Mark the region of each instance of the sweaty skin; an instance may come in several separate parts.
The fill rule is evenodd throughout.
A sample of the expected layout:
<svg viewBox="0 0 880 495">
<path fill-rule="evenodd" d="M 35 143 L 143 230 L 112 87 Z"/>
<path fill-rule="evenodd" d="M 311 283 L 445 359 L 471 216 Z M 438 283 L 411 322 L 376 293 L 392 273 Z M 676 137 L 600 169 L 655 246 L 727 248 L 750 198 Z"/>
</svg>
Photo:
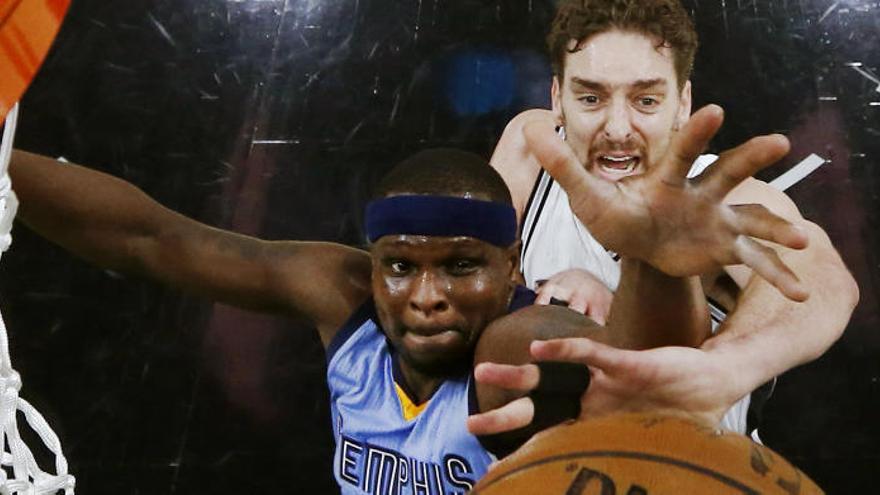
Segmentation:
<svg viewBox="0 0 880 495">
<path fill-rule="evenodd" d="M 571 44 L 578 49 L 566 56 L 563 72 L 554 77 L 552 88 L 553 110 L 530 109 L 514 118 L 507 126 L 490 161 L 509 186 L 520 221 L 542 165 L 568 193 L 573 212 L 605 247 L 649 262 L 672 274 L 702 274 L 705 291 L 733 311 L 716 334 L 698 349 L 668 348 L 632 354 L 584 341 L 535 344 L 533 358 L 574 360 L 595 365 L 593 385 L 584 399 L 585 411 L 668 409 L 691 410 L 710 417 L 776 375 L 821 355 L 841 335 L 858 300 L 858 288 L 823 230 L 802 217 L 792 202 L 782 193 L 750 177 L 759 166 L 775 162 L 788 152 L 788 141 L 782 136 L 761 136 L 722 154 L 700 181 L 670 183 L 668 178 L 687 170 L 720 126 L 723 113 L 712 105 L 691 116 L 691 82 L 677 80 L 670 50 L 644 34 L 612 29 Z M 633 242 L 633 233 L 658 238 L 656 219 L 675 215 L 667 201 L 678 193 L 687 195 L 701 189 L 730 207 L 726 212 L 717 211 L 715 233 L 731 222 L 730 212 L 753 219 L 755 230 L 713 246 L 699 231 L 706 223 L 703 209 L 679 208 L 678 226 L 692 222 L 694 237 L 679 237 L 681 244 Z M 483 366 L 477 369 L 477 378 L 501 387 L 529 389 L 536 372 Z M 513 427 L 526 415 L 521 407 L 513 417 L 505 413 L 480 419 L 494 432 Z M 556 286 L 544 299 L 578 289 Z M 618 218 L 618 202 L 637 208 Z M 565 126 L 565 144 L 556 136 L 555 126 Z M 689 250 L 688 267 L 679 265 L 680 254 Z M 777 245 L 751 241 L 751 235 L 775 241 Z M 637 393 L 650 388 L 654 394 Z"/>
<path fill-rule="evenodd" d="M 351 313 L 372 295 L 391 342 L 403 357 L 400 366 L 411 390 L 417 391 L 417 400 L 427 399 L 452 370 L 459 372 L 469 361 L 480 334 L 488 323 L 504 314 L 517 279 L 518 244 L 503 249 L 475 239 L 410 236 L 388 236 L 373 245 L 371 253 L 334 243 L 262 240 L 209 227 L 164 208 L 130 184 L 102 173 L 16 150 L 9 170 L 21 203 L 19 215 L 33 230 L 89 261 L 123 273 L 146 276 L 186 291 L 245 308 L 282 313 L 314 325 L 326 346 Z M 658 335 L 669 335 L 669 342 L 681 342 L 704 331 L 706 323 L 697 316 L 662 329 L 655 323 L 620 325 L 616 336 L 629 335 L 634 349 L 654 345 Z M 670 295 L 679 294 L 684 308 L 669 304 L 670 314 L 691 315 L 694 283 L 666 276 L 655 271 L 643 270 L 636 273 L 656 282 Z M 551 326 L 510 325 L 525 334 L 522 351 Z M 584 331 L 600 341 L 614 343 L 598 334 L 585 322 Z M 675 239 L 675 223 L 666 223 L 670 241 Z M 513 364 L 522 363 L 494 355 L 493 360 Z M 648 335 L 653 343 L 639 341 L 638 335 Z M 506 356 L 527 358 L 526 354 L 509 352 Z M 695 197 L 682 195 L 683 207 Z M 742 226 L 747 228 L 753 218 L 743 218 Z M 477 392 L 481 396 L 487 385 L 478 385 Z M 630 211 L 619 204 L 621 215 Z"/>
<path fill-rule="evenodd" d="M 267 241 L 209 227 L 161 206 L 131 184 L 99 172 L 16 150 L 9 169 L 21 204 L 18 217 L 38 233 L 91 262 L 122 273 L 148 277 L 180 289 L 248 309 L 281 313 L 315 326 L 325 347 L 349 316 L 370 296 L 374 298 L 380 321 L 401 357 L 401 371 L 419 401 L 427 400 L 448 376 L 465 372 L 472 363 L 473 350 L 484 328 L 493 320 L 505 314 L 518 277 L 518 243 L 503 249 L 469 237 L 385 236 L 372 245 L 370 253 L 342 245 L 322 242 Z M 540 338 L 542 331 L 525 328 L 524 351 L 532 338 Z M 666 288 L 673 292 L 674 282 Z"/>
<path fill-rule="evenodd" d="M 539 126 L 546 129 L 539 141 L 549 142 L 553 126 L 565 125 L 566 141 L 576 162 L 603 178 L 626 183 L 623 178 L 639 175 L 669 161 L 676 152 L 669 145 L 691 118 L 691 89 L 689 81 L 678 81 L 670 49 L 658 46 L 657 41 L 642 34 L 611 29 L 579 42 L 580 50 L 567 54 L 563 73 L 553 78 L 553 110 L 528 110 L 510 121 L 490 161 L 511 188 L 514 205 L 520 217 L 542 164 L 534 141 L 528 142 L 524 129 Z M 841 334 L 858 299 L 858 288 L 822 228 L 804 219 L 789 198 L 759 181 L 748 177 L 733 187 L 724 186 L 727 205 L 760 205 L 797 226 L 808 247 L 800 252 L 769 245 L 744 245 L 739 248 L 747 265 L 725 262 L 725 269 L 703 272 L 706 292 L 735 311 L 720 330 L 741 336 L 763 327 L 800 343 L 779 351 L 777 368 L 787 369 L 822 354 Z M 620 225 L 616 235 L 614 221 L 606 221 L 602 226 L 592 223 L 595 212 L 605 210 L 612 197 L 590 203 L 582 201 L 572 209 L 605 246 L 614 250 L 615 236 L 630 236 L 633 230 Z M 787 141 L 781 136 L 758 137 L 742 146 L 753 149 L 752 160 L 776 160 L 789 150 Z M 637 157 L 633 168 L 609 173 L 599 157 L 607 154 Z M 790 275 L 783 275 L 766 265 L 770 248 L 801 280 L 798 286 Z M 602 184 L 574 176 L 566 190 L 590 187 L 603 188 Z M 635 188 L 627 183 L 619 188 L 633 195 L 655 194 L 657 187 Z M 772 295 L 775 286 L 791 299 L 800 302 L 809 294 L 810 300 L 801 305 Z M 700 123 L 710 134 L 714 119 L 720 126 L 720 116 Z M 718 185 L 725 185 L 722 174 L 715 174 Z M 646 86 L 645 81 L 663 82 Z"/>
</svg>

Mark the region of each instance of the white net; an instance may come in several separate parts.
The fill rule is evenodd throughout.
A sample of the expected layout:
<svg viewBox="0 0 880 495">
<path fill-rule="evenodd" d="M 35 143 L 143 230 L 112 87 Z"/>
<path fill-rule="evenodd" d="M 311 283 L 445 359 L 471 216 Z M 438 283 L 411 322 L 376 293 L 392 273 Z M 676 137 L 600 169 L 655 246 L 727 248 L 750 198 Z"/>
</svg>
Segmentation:
<svg viewBox="0 0 880 495">
<path fill-rule="evenodd" d="M 40 413 L 30 404 L 19 396 L 22 383 L 19 375 L 12 367 L 9 353 L 6 326 L 0 313 L 0 431 L 2 447 L 0 458 L 0 495 L 37 495 L 62 493 L 69 495 L 74 493 L 75 478 L 68 473 L 68 465 L 57 436 Z M 8 167 L 12 152 L 18 109 L 17 104 L 7 116 L 0 148 L 0 258 L 11 244 L 11 230 L 18 204 L 8 173 Z M 23 417 L 26 423 L 39 437 L 55 458 L 55 475 L 45 472 L 37 463 L 33 454 L 19 434 L 18 417 Z"/>
</svg>

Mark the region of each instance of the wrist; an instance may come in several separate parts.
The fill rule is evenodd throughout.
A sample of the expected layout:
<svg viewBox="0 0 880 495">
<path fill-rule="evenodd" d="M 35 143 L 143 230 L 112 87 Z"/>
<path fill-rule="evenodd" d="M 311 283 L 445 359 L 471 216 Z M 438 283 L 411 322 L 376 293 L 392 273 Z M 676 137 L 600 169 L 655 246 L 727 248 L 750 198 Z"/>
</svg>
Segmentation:
<svg viewBox="0 0 880 495">
<path fill-rule="evenodd" d="M 733 338 L 725 333 L 721 334 L 706 340 L 700 349 L 708 354 L 710 359 L 726 373 L 725 383 L 729 385 L 729 394 L 737 400 L 749 393 L 778 374 L 774 360 L 764 352 L 763 344 L 756 342 L 748 335 Z"/>
</svg>

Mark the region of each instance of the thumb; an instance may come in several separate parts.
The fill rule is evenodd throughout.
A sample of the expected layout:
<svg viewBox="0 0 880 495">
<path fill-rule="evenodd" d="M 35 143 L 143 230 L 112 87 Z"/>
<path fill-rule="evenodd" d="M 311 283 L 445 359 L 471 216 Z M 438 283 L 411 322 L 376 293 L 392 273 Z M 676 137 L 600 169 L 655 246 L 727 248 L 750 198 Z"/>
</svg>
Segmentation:
<svg viewBox="0 0 880 495">
<path fill-rule="evenodd" d="M 600 206 L 611 198 L 616 189 L 613 185 L 587 172 L 583 165 L 577 158 L 569 146 L 558 136 L 553 128 L 543 123 L 533 122 L 524 126 L 523 133 L 529 149 L 543 167 L 568 193 L 572 201 L 582 206 L 580 210 L 587 212 L 602 211 Z M 581 219 L 585 224 L 590 225 L 589 218 Z"/>
</svg>

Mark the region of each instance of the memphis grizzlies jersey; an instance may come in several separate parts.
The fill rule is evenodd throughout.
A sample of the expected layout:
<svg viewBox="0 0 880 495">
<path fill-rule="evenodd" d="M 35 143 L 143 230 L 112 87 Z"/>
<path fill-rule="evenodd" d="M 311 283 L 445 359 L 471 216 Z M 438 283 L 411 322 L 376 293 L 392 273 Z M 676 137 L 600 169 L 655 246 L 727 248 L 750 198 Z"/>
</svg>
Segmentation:
<svg viewBox="0 0 880 495">
<path fill-rule="evenodd" d="M 548 279 L 555 274 L 571 268 L 579 268 L 587 270 L 606 285 L 612 292 L 616 291 L 620 277 L 619 256 L 605 249 L 591 234 L 570 209 L 567 193 L 545 171 L 541 170 L 524 213 L 521 235 L 522 244 L 521 265 L 526 285 L 533 289 L 542 281 Z M 747 395 L 733 406 L 724 416 L 720 425 L 725 429 L 743 434 L 750 433 L 754 439 L 758 439 L 755 431 L 759 410 L 749 411 L 751 397 Z M 714 155 L 702 155 L 694 163 L 688 175 L 692 177 L 699 175 L 718 158 Z M 713 332 L 727 316 L 722 307 L 708 299 Z M 769 397 L 770 390 L 762 389 Z M 767 400 L 762 394 L 761 401 Z"/>
<path fill-rule="evenodd" d="M 465 421 L 469 413 L 469 390 L 472 385 L 472 376 L 469 372 L 445 381 L 427 402 L 417 405 L 410 401 L 397 367 L 392 348 L 379 325 L 372 299 L 355 313 L 337 335 L 328 349 L 328 381 L 331 403 L 332 425 L 336 446 L 334 458 L 334 474 L 343 494 L 398 495 L 465 495 L 485 473 L 495 458 L 482 447 L 477 438 L 468 432 Z M 519 287 L 511 310 L 533 302 L 534 294 Z"/>
</svg>

